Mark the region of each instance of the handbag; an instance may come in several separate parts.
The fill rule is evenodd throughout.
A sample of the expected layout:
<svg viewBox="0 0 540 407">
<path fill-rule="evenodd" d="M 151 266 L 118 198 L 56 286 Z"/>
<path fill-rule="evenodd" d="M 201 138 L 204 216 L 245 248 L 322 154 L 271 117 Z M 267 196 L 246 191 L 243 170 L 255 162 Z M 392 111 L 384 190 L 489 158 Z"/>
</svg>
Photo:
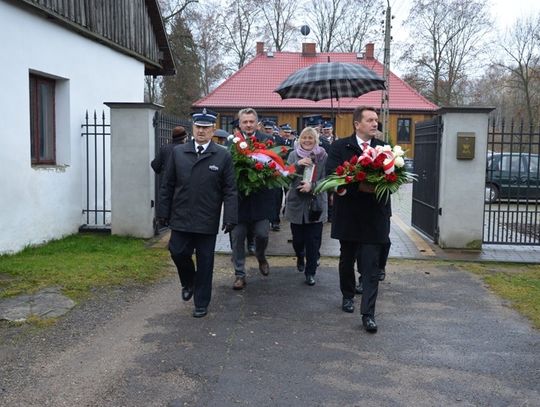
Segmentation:
<svg viewBox="0 0 540 407">
<path fill-rule="evenodd" d="M 312 195 L 309 206 L 308 219 L 311 222 L 317 222 L 320 218 L 322 214 L 323 210 L 323 209 L 317 198 L 317 195 Z"/>
</svg>

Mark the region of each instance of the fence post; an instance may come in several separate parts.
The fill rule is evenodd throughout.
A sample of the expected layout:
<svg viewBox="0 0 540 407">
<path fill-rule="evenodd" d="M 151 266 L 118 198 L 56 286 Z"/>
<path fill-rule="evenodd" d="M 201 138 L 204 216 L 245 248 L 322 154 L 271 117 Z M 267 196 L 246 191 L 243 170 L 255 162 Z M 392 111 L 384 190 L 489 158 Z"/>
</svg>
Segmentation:
<svg viewBox="0 0 540 407">
<path fill-rule="evenodd" d="M 150 238 L 155 234 L 153 229 L 155 181 L 154 174 L 150 166 L 150 161 L 155 157 L 155 145 L 153 121 L 155 112 L 161 108 L 161 106 L 149 103 L 127 103 L 107 102 L 106 104 L 111 110 L 111 206 L 112 210 L 111 221 L 111 233 L 117 235 L 126 235 L 144 238 Z"/>
<path fill-rule="evenodd" d="M 439 216 L 438 220 L 439 232 L 438 243 L 441 248 L 481 249 L 483 233 L 483 220 L 486 166 L 488 123 L 488 115 L 494 109 L 490 107 L 443 107 L 437 112 L 442 116 L 443 130 L 441 141 L 439 193 Z"/>
</svg>

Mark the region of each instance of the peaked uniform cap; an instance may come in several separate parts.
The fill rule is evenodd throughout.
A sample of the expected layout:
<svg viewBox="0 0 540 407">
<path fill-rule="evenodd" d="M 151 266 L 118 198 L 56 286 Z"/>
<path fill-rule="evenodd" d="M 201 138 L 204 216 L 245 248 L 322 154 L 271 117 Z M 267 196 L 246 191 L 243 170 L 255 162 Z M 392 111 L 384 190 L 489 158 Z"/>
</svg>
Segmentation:
<svg viewBox="0 0 540 407">
<path fill-rule="evenodd" d="M 275 122 L 271 120 L 263 120 L 262 123 L 263 127 L 266 128 L 274 128 L 275 124 Z"/>
<path fill-rule="evenodd" d="M 192 120 L 194 125 L 206 127 L 208 126 L 212 126 L 216 123 L 217 117 L 217 113 L 212 111 L 205 108 L 200 111 L 192 114 Z"/>
<path fill-rule="evenodd" d="M 323 124 L 322 128 L 325 129 L 331 129 L 333 128 L 333 124 L 331 122 L 327 121 L 326 120 Z"/>
</svg>

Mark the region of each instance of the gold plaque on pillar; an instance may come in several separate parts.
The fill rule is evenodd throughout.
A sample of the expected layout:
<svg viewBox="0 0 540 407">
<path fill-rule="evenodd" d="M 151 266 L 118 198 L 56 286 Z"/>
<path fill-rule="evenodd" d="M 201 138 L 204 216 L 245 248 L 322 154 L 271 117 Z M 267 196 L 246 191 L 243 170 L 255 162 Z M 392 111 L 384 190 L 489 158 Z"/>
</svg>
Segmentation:
<svg viewBox="0 0 540 407">
<path fill-rule="evenodd" d="M 474 159 L 475 151 L 475 133 L 470 132 L 468 133 L 457 133 L 457 159 L 462 160 L 470 160 Z"/>
</svg>

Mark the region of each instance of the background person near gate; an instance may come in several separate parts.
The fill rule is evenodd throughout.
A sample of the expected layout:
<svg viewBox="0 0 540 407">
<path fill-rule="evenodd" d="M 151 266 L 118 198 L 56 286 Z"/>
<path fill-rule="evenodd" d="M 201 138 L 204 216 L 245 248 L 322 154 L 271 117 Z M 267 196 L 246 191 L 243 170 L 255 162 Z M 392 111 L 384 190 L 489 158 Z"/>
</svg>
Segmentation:
<svg viewBox="0 0 540 407">
<path fill-rule="evenodd" d="M 216 117 L 215 113 L 205 110 L 193 114 L 193 140 L 174 149 L 168 162 L 164 180 L 160 189 L 160 203 L 157 214 L 164 222 L 168 222 L 171 230 L 171 237 L 169 243 L 169 250 L 177 269 L 182 287 L 182 300 L 189 301 L 193 295 L 195 307 L 193 313 L 194 318 L 206 316 L 211 297 L 215 244 L 218 231 L 222 204 L 224 208 L 222 229 L 227 233 L 234 229 L 238 216 L 238 198 L 232 156 L 228 150 L 212 142 Z M 196 268 L 191 258 L 195 250 Z"/>
<path fill-rule="evenodd" d="M 238 290 L 244 289 L 246 285 L 245 256 L 245 244 L 247 232 L 251 229 L 254 235 L 255 245 L 255 255 L 258 261 L 260 273 L 264 276 L 268 276 L 270 268 L 265 254 L 268 243 L 270 224 L 270 220 L 273 216 L 275 199 L 272 190 L 266 188 L 262 188 L 246 196 L 241 193 L 238 194 L 238 224 L 234 229 L 230 235 L 233 265 L 235 273 L 235 280 L 233 284 L 233 289 Z M 256 111 L 251 108 L 246 108 L 239 111 L 238 116 L 240 130 L 245 137 L 249 137 L 254 136 L 259 142 L 263 142 L 269 139 L 269 137 L 257 131 L 258 117 Z"/>
<path fill-rule="evenodd" d="M 364 289 L 361 304 L 362 322 L 365 329 L 369 332 L 375 333 L 378 327 L 375 321 L 375 307 L 378 290 L 379 276 L 379 259 L 384 245 L 389 243 L 390 221 L 390 201 L 379 201 L 375 196 L 373 187 L 365 183 L 347 185 L 342 194 L 335 194 L 332 223 L 331 238 L 339 239 L 340 245 L 339 274 L 342 297 L 342 309 L 346 312 L 354 312 L 355 281 L 354 262 L 360 249 L 361 270 Z M 327 174 L 333 173 L 338 166 L 349 160 L 355 155 L 359 157 L 367 146 L 373 147 L 385 144 L 375 138 L 377 130 L 378 117 L 374 108 L 362 106 L 355 109 L 353 113 L 353 122 L 355 133 L 349 137 L 337 140 L 332 144 L 327 162 Z"/>
<path fill-rule="evenodd" d="M 161 174 L 161 172 L 165 170 L 167 161 L 170 156 L 172 152 L 173 148 L 180 144 L 184 144 L 188 140 L 188 135 L 184 127 L 178 126 L 172 129 L 172 139 L 171 143 L 168 143 L 161 146 L 158 154 L 154 160 L 152 160 L 151 165 L 156 174 Z"/>
</svg>

